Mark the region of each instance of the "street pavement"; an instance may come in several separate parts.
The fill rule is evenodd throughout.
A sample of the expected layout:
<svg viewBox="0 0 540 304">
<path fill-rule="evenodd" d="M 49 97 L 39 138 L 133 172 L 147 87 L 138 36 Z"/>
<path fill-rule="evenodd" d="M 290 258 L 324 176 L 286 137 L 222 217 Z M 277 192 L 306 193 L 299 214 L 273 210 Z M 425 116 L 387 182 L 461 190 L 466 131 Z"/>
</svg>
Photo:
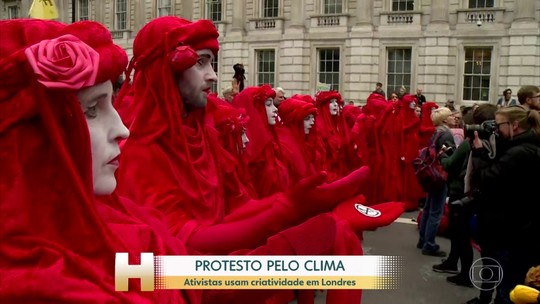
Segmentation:
<svg viewBox="0 0 540 304">
<path fill-rule="evenodd" d="M 451 275 L 432 272 L 432 266 L 441 262 L 441 258 L 422 255 L 420 250 L 415 247 L 418 240 L 418 232 L 416 222 L 412 219 L 416 219 L 418 212 L 409 212 L 403 214 L 398 220 L 389 226 L 370 232 L 364 232 L 363 248 L 365 255 L 395 255 L 404 257 L 404 267 L 400 288 L 395 290 L 363 290 L 362 304 L 461 304 L 478 295 L 479 289 L 457 286 L 446 282 L 446 277 Z M 442 250 L 448 253 L 450 249 L 450 242 L 448 238 L 437 237 L 437 243 L 440 244 Z M 325 294 L 318 292 L 315 304 L 325 304 Z M 474 261 L 479 258 L 479 253 L 475 252 Z"/>
</svg>

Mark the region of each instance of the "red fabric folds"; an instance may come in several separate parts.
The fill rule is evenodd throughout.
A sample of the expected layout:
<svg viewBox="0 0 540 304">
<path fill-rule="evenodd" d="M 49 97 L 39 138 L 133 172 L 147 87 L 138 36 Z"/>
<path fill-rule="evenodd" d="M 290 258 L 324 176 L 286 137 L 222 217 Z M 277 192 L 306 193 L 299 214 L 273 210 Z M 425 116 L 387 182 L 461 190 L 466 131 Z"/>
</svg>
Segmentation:
<svg viewBox="0 0 540 304">
<path fill-rule="evenodd" d="M 268 86 L 262 86 L 260 87 L 250 87 L 246 88 L 236 96 L 232 103 L 235 108 L 244 108 L 250 119 L 246 125 L 246 131 L 250 142 L 246 149 L 244 159 L 249 171 L 252 183 L 259 197 L 264 197 L 277 192 L 283 192 L 287 190 L 290 182 L 287 169 L 282 162 L 282 152 L 277 139 L 276 126 L 269 126 L 265 106 L 265 101 L 269 98 L 275 97 L 275 92 Z"/>
<path fill-rule="evenodd" d="M 197 290 L 186 292 L 184 296 L 177 290 L 152 293 L 139 293 L 140 287 L 134 285 L 130 292 L 116 292 L 114 288 L 114 261 L 116 252 L 127 252 L 138 255 L 138 250 L 181 254 L 186 252 L 180 244 L 165 250 L 165 243 L 158 244 L 160 239 L 149 226 L 139 223 L 126 212 L 126 208 L 116 209 L 124 204 L 112 196 L 108 202 L 97 202 L 93 196 L 92 160 L 90 138 L 85 117 L 75 91 L 67 90 L 48 90 L 28 71 L 15 94 L 0 94 L 0 187 L 0 303 L 68 302 L 79 303 L 184 303 L 186 299 L 195 304 L 200 300 Z M 128 62 L 125 53 L 115 46 L 107 29 L 98 23 L 88 22 L 65 25 L 55 22 L 20 19 L 0 22 L 3 41 L 0 57 L 0 69 L 11 60 L 9 56 L 38 41 L 71 33 L 99 52 L 101 57 L 117 54 L 117 62 L 111 63 L 105 58 L 100 64 L 97 81 L 116 78 L 120 73 L 116 68 Z M 0 93 L 12 90 L 0 80 Z M 1 80 L 13 75 L 0 73 Z M 103 69 L 102 64 L 113 64 Z M 139 229 L 131 229 L 139 224 Z"/>
<path fill-rule="evenodd" d="M 438 108 L 438 106 L 434 101 L 430 101 L 423 104 L 422 107 L 421 123 L 419 133 L 420 131 L 419 137 L 420 135 L 419 149 L 420 149 L 429 145 L 429 142 L 436 129 L 431 118 L 432 110 Z"/>
<path fill-rule="evenodd" d="M 340 107 L 344 104 L 341 95 L 335 91 L 322 91 L 317 94 L 315 99 L 318 112 L 318 118 L 316 121 L 317 132 L 320 138 L 321 143 L 319 149 L 321 151 L 325 151 L 325 155 L 323 169 L 329 172 L 329 180 L 332 181 L 347 174 L 348 170 L 345 163 L 341 161 L 347 157 L 347 147 L 350 142 L 348 129 L 344 117 L 340 110 L 337 115 L 330 115 L 329 103 L 335 98 Z"/>
<path fill-rule="evenodd" d="M 281 103 L 279 110 L 279 114 L 282 120 L 283 126 L 278 129 L 279 144 L 283 153 L 283 162 L 287 167 L 291 183 L 293 184 L 297 182 L 301 179 L 317 173 L 314 165 L 315 157 L 315 147 L 311 145 L 308 138 L 315 137 L 311 142 L 316 142 L 316 136 L 315 131 L 306 135 L 304 131 L 304 119 L 309 115 L 317 115 L 317 110 L 313 104 L 297 99 L 289 98 Z"/>
</svg>

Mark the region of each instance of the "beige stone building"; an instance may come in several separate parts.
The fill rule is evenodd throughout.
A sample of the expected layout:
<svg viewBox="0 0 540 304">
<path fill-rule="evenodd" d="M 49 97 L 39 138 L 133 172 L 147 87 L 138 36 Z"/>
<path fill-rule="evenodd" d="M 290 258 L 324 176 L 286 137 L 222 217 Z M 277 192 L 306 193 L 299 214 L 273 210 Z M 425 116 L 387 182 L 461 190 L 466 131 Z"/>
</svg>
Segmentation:
<svg viewBox="0 0 540 304">
<path fill-rule="evenodd" d="M 215 88 L 218 92 L 230 85 L 233 73 L 232 65 L 239 62 L 245 65 L 248 86 L 266 83 L 284 88 L 288 95 L 295 93 L 314 93 L 319 82 L 340 91 L 346 99 L 363 103 L 377 82 L 382 82 L 386 94 L 403 86 L 413 92 L 417 88 L 422 88 L 427 99 L 443 102 L 450 98 L 466 104 L 474 102 L 495 102 L 505 88 L 511 88 L 515 95 L 519 87 L 525 84 L 540 85 L 540 0 L 265 0 L 56 0 L 62 22 L 91 19 L 101 22 L 110 28 L 114 39 L 131 54 L 131 45 L 138 30 L 148 21 L 158 16 L 175 15 L 194 20 L 204 18 L 213 20 L 220 33 L 221 50 L 214 64 L 220 78 Z M 23 17 L 29 10 L 31 0 L 1 0 L 0 19 Z"/>
</svg>

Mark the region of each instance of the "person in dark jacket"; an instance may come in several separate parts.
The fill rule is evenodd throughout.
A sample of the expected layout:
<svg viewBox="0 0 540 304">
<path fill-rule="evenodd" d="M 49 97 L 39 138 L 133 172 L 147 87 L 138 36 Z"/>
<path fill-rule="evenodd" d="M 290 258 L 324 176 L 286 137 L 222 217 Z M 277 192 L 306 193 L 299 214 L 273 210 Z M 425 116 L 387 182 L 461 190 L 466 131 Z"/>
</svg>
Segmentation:
<svg viewBox="0 0 540 304">
<path fill-rule="evenodd" d="M 537 236 L 540 230 L 538 188 L 540 184 L 540 115 L 537 111 L 525 109 L 519 106 L 502 108 L 497 111 L 495 119 L 498 134 L 496 150 L 489 151 L 488 146 L 476 133 L 472 144 L 473 152 L 472 162 L 474 169 L 472 180 L 481 193 L 474 199 L 477 204 L 478 234 L 477 238 L 483 254 L 487 250 L 492 256 L 495 265 L 484 264 L 483 268 L 501 269 L 502 275 L 497 280 L 495 304 L 510 303 L 509 294 L 512 288 L 521 282 L 530 267 L 540 264 L 540 243 Z M 487 155 L 497 154 L 493 159 Z"/>
<path fill-rule="evenodd" d="M 461 206 L 449 203 L 449 227 L 451 243 L 451 248 L 448 258 L 441 263 L 433 266 L 433 272 L 451 273 L 456 274 L 445 279 L 450 283 L 462 286 L 473 287 L 469 274 L 473 258 L 473 251 L 471 243 L 471 233 L 470 220 L 472 215 L 471 208 Z M 465 178 L 468 161 L 471 150 L 470 142 L 472 138 L 461 143 L 454 153 L 449 157 L 441 159 L 441 163 L 443 167 L 448 174 L 448 192 L 449 202 L 454 202 L 461 199 L 466 195 L 465 190 Z M 481 104 L 474 113 L 474 116 L 470 117 L 471 121 L 464 121 L 468 124 L 480 124 L 486 121 L 495 119 L 495 113 L 498 108 L 492 104 Z M 458 272 L 458 262 L 461 262 L 461 268 Z"/>
</svg>

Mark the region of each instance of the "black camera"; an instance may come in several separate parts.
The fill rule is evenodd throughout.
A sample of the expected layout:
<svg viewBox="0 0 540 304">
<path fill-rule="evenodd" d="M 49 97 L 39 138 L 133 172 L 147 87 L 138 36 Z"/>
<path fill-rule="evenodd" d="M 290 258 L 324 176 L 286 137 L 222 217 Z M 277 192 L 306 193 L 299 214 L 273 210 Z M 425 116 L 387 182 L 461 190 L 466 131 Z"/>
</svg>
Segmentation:
<svg viewBox="0 0 540 304">
<path fill-rule="evenodd" d="M 497 125 L 495 120 L 487 120 L 480 124 L 467 124 L 464 126 L 464 130 L 466 137 L 473 138 L 474 138 L 474 132 L 477 131 L 479 135 L 480 138 L 487 138 L 497 130 Z"/>
</svg>

